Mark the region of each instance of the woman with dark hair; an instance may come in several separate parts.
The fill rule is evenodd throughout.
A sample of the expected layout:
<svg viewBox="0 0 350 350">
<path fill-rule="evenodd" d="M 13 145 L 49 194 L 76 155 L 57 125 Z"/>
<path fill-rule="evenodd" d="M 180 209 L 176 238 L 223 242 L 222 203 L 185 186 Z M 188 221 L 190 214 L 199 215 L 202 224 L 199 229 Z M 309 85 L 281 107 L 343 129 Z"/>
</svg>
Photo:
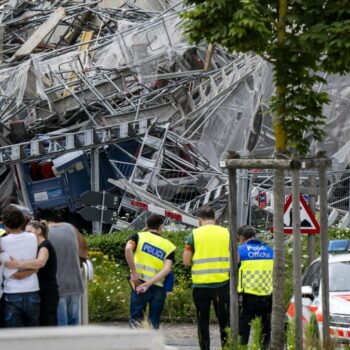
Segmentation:
<svg viewBox="0 0 350 350">
<path fill-rule="evenodd" d="M 57 268 L 57 260 L 55 251 L 51 243 L 48 239 L 48 226 L 46 221 L 30 221 L 26 227 L 26 231 L 33 233 L 36 235 L 38 243 L 38 251 L 36 260 L 26 261 L 11 260 L 6 263 L 6 267 L 10 268 L 27 269 L 39 269 L 38 274 L 41 301 L 40 304 L 40 315 L 39 322 L 41 326 L 53 326 L 57 325 L 57 308 L 59 299 L 58 286 L 56 278 Z"/>
<path fill-rule="evenodd" d="M 4 327 L 31 327 L 39 325 L 40 303 L 39 287 L 37 274 L 32 272 L 24 278 L 16 279 L 16 270 L 12 270 L 6 267 L 4 271 Z M 25 222 L 25 218 L 22 212 L 17 208 L 13 206 L 9 206 L 3 210 L 3 222 L 7 235 L 0 239 L 2 251 L 9 257 L 21 261 L 35 259 L 37 252 L 37 241 L 35 235 L 31 233 L 22 231 L 22 227 Z"/>
</svg>

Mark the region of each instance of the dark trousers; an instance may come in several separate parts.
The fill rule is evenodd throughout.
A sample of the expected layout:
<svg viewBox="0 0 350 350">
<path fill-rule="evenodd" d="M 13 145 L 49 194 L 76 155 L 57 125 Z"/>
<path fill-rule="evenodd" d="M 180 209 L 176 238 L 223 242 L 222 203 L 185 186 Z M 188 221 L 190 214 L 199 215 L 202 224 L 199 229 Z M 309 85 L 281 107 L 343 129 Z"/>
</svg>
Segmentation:
<svg viewBox="0 0 350 350">
<path fill-rule="evenodd" d="M 30 327 L 39 326 L 40 304 L 40 299 L 39 292 L 29 292 L 27 293 L 22 293 L 4 294 L 4 325 L 6 328 L 11 327 Z"/>
<path fill-rule="evenodd" d="M 3 319 L 4 317 L 3 313 L 4 303 L 4 298 L 3 295 L 0 299 L 0 328 L 3 328 L 4 327 L 4 323 Z"/>
<path fill-rule="evenodd" d="M 213 303 L 215 314 L 218 320 L 220 331 L 221 342 L 222 346 L 225 344 L 227 337 L 226 328 L 229 327 L 229 283 L 226 286 L 217 288 L 193 288 L 193 298 L 196 309 L 198 328 L 198 337 L 201 350 L 210 350 L 210 336 L 209 331 L 210 311 L 211 303 Z"/>
<path fill-rule="evenodd" d="M 59 297 L 58 288 L 51 287 L 53 289 L 44 289 L 40 290 L 40 300 L 41 298 L 40 307 L 40 313 L 39 322 L 40 326 L 57 326 L 57 309 L 59 301 Z"/>
<path fill-rule="evenodd" d="M 261 317 L 262 329 L 262 337 L 263 335 L 262 344 L 266 348 L 270 340 L 271 322 L 272 300 L 272 296 L 259 296 L 248 294 L 240 294 L 241 301 L 240 305 L 239 324 L 239 334 L 241 338 L 241 344 L 248 344 L 251 326 L 250 325 L 251 321 L 257 317 Z"/>
<path fill-rule="evenodd" d="M 144 320 L 147 305 L 149 305 L 149 321 L 151 325 L 155 330 L 159 328 L 161 313 L 163 309 L 166 297 L 166 293 L 164 287 L 153 285 L 144 293 L 137 294 L 135 291 L 131 290 L 130 310 L 130 318 L 129 322 L 131 326 L 138 326 L 140 322 Z"/>
</svg>

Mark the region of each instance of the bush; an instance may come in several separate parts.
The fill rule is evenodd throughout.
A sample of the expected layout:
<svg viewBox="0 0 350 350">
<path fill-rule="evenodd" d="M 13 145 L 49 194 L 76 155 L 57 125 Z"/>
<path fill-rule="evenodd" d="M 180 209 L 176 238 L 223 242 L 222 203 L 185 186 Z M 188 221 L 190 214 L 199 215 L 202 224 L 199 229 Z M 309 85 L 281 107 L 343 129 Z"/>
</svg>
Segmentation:
<svg viewBox="0 0 350 350">
<path fill-rule="evenodd" d="M 130 231 L 123 231 L 125 232 L 120 232 L 109 235 L 95 236 L 87 236 L 90 251 L 91 250 L 100 252 L 104 255 L 111 257 L 120 265 L 127 267 L 124 254 L 125 245 L 128 239 L 134 232 Z M 166 232 L 162 235 L 171 241 L 177 248 L 175 254 L 175 263 L 173 269 L 176 279 L 179 278 L 190 287 L 191 283 L 191 277 L 190 268 L 186 267 L 182 264 L 182 255 L 185 239 L 189 232 L 190 231 L 183 231 L 179 232 Z"/>
<path fill-rule="evenodd" d="M 192 322 L 195 318 L 195 308 L 192 299 L 192 289 L 187 279 L 180 275 L 176 279 L 175 285 L 173 291 L 167 295 L 164 311 L 162 317 L 170 321 L 181 322 Z"/>
<path fill-rule="evenodd" d="M 127 279 L 129 272 L 124 255 L 124 250 L 127 239 L 133 232 L 128 231 L 126 232 L 121 232 L 110 235 L 94 236 L 88 236 L 88 241 L 90 249 L 90 253 L 95 269 L 95 280 L 90 282 L 89 287 L 89 303 L 90 319 L 94 322 L 122 320 L 128 319 L 129 313 L 130 289 Z M 163 315 L 163 319 L 182 322 L 185 321 L 193 320 L 195 316 L 195 310 L 192 300 L 191 279 L 190 268 L 183 266 L 182 261 L 182 255 L 185 238 L 190 231 L 183 231 L 179 232 L 165 232 L 163 236 L 169 239 L 177 246 L 174 265 L 175 281 L 174 291 L 168 294 Z M 285 301 L 286 309 L 293 294 L 293 238 L 291 235 L 286 237 L 285 286 Z M 329 233 L 330 239 L 343 239 L 349 237 L 350 229 L 330 228 Z M 302 267 L 304 272 L 307 266 L 307 235 L 302 235 Z M 320 239 L 318 234 L 316 237 L 316 256 L 319 256 L 320 248 Z"/>
<path fill-rule="evenodd" d="M 125 245 L 128 239 L 133 232 L 128 231 L 126 232 L 121 232 L 110 235 L 92 236 L 87 237 L 90 252 L 90 256 L 93 262 L 95 270 L 95 279 L 89 283 L 89 313 L 91 322 L 100 322 L 107 321 L 126 320 L 129 316 L 130 288 L 127 278 L 129 271 L 124 255 L 124 251 Z M 176 246 L 174 270 L 175 276 L 175 283 L 173 292 L 168 294 L 162 316 L 162 320 L 183 321 L 193 320 L 195 316 L 194 306 L 192 301 L 191 278 L 190 269 L 182 265 L 182 255 L 185 238 L 189 231 L 183 231 L 181 232 L 168 232 L 164 233 L 164 237 L 170 239 Z"/>
<path fill-rule="evenodd" d="M 88 236 L 87 238 L 90 251 L 91 250 L 100 252 L 104 255 L 107 255 L 112 258 L 117 262 L 122 265 L 127 266 L 124 255 L 124 250 L 126 242 L 128 238 L 134 232 L 128 231 L 124 231 L 126 232 L 121 232 L 113 234 L 108 235 L 94 236 Z"/>
<path fill-rule="evenodd" d="M 130 288 L 128 284 L 127 277 L 129 273 L 127 268 L 122 266 L 116 262 L 114 258 L 97 251 L 90 251 L 90 256 L 94 265 L 95 275 L 94 280 L 89 282 L 89 311 L 90 321 L 95 322 L 111 321 L 123 319 L 127 319 L 129 312 Z"/>
</svg>

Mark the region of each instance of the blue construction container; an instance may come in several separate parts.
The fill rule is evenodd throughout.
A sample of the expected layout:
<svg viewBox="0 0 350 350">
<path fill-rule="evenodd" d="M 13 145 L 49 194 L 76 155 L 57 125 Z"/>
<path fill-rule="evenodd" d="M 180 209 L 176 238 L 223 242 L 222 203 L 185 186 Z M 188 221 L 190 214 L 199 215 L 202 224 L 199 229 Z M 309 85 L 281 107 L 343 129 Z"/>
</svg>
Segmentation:
<svg viewBox="0 0 350 350">
<path fill-rule="evenodd" d="M 90 168 L 86 154 L 82 150 L 65 154 L 52 160 L 48 159 L 44 159 L 38 162 L 26 163 L 22 165 L 24 177 L 24 181 L 31 206 L 33 211 L 39 208 L 68 208 L 72 212 L 81 206 L 79 199 L 82 194 L 90 189 Z"/>
</svg>

